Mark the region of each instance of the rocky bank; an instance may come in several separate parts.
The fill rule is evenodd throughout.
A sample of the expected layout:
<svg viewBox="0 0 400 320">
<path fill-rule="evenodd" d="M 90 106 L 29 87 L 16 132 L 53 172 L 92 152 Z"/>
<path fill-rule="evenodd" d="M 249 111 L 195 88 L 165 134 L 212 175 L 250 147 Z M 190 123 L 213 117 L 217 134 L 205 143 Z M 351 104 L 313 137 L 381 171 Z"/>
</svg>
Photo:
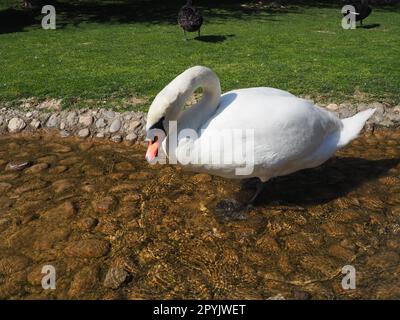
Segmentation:
<svg viewBox="0 0 400 320">
<path fill-rule="evenodd" d="M 58 130 L 61 137 L 76 136 L 83 138 L 96 137 L 94 138 L 108 139 L 117 143 L 124 140 L 132 143 L 143 141 L 145 134 L 144 128 L 146 121 L 146 114 L 142 112 L 131 111 L 119 112 L 103 108 L 99 109 L 80 109 L 58 110 L 42 108 L 26 107 L 23 105 L 17 108 L 0 107 L 0 134 L 27 132 L 34 132 L 38 130 L 49 130 L 54 129 Z M 323 107 L 335 113 L 341 118 L 349 117 L 360 111 L 370 108 L 376 108 L 377 110 L 374 115 L 367 123 L 366 130 L 371 132 L 375 127 L 397 128 L 400 124 L 400 105 L 394 106 L 379 102 L 369 103 L 370 104 L 362 103 L 356 105 L 344 103 L 342 104 L 329 104 Z"/>
</svg>

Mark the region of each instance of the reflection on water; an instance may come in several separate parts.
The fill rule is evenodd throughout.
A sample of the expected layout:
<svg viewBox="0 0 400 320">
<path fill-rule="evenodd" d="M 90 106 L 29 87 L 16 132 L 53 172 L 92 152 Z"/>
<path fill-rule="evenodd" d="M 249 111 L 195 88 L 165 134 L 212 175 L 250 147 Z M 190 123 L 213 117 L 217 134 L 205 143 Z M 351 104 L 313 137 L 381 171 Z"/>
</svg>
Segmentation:
<svg viewBox="0 0 400 320">
<path fill-rule="evenodd" d="M 178 167 L 148 165 L 144 160 L 145 148 L 105 142 L 84 142 L 71 138 L 61 139 L 50 136 L 0 138 L 0 298 L 100 298 L 104 299 L 127 298 L 132 299 L 151 298 L 172 299 L 176 298 L 263 299 L 279 295 L 287 299 L 400 298 L 400 162 L 400 131 L 382 131 L 374 134 L 366 134 L 321 167 L 272 180 L 254 208 L 238 215 L 226 214 L 215 208 L 220 199 L 246 199 L 254 191 L 251 183 L 241 183 L 208 176 L 184 172 Z M 56 290 L 43 290 L 41 286 L 43 265 L 53 265 L 56 269 Z M 341 268 L 352 264 L 356 269 L 356 290 L 343 290 Z"/>
</svg>

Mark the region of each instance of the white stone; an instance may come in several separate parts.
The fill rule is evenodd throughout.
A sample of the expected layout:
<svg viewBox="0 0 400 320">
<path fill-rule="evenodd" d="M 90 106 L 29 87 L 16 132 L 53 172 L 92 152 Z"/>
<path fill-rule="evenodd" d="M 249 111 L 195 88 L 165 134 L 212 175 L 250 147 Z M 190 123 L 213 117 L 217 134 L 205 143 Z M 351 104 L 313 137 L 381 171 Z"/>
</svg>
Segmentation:
<svg viewBox="0 0 400 320">
<path fill-rule="evenodd" d="M 64 138 L 67 137 L 71 136 L 70 135 L 70 133 L 69 132 L 65 130 L 61 130 L 60 132 L 60 136 Z"/>
<path fill-rule="evenodd" d="M 137 135 L 135 133 L 132 133 L 128 134 L 125 138 L 126 141 L 135 141 L 137 139 Z"/>
<path fill-rule="evenodd" d="M 110 129 L 110 133 L 114 133 L 119 131 L 121 127 L 121 120 L 118 118 L 116 118 L 111 124 Z"/>
<path fill-rule="evenodd" d="M 115 112 L 111 110 L 102 110 L 102 113 L 106 118 L 111 119 L 115 117 Z"/>
<path fill-rule="evenodd" d="M 70 111 L 72 112 L 69 112 L 66 118 L 66 121 L 67 125 L 71 127 L 77 124 L 78 118 L 77 120 L 77 115 L 75 111 Z"/>
<path fill-rule="evenodd" d="M 46 126 L 49 127 L 56 127 L 58 123 L 58 117 L 59 119 L 58 114 L 52 114 L 48 120 L 47 121 Z"/>
<path fill-rule="evenodd" d="M 104 118 L 99 118 L 96 122 L 96 124 L 95 122 L 97 128 L 102 128 L 106 127 L 107 124 Z"/>
<path fill-rule="evenodd" d="M 392 108 L 388 108 L 386 114 L 387 118 L 392 121 L 396 123 L 399 123 L 400 121 L 400 106 L 396 106 Z"/>
<path fill-rule="evenodd" d="M 128 126 L 127 131 L 130 132 L 131 132 L 138 128 L 141 124 L 141 122 L 136 120 L 135 121 L 131 121 Z"/>
<path fill-rule="evenodd" d="M 34 119 L 30 122 L 30 126 L 36 129 L 38 129 L 40 127 L 41 123 L 38 119 Z"/>
<path fill-rule="evenodd" d="M 19 132 L 25 128 L 26 124 L 22 119 L 18 118 L 11 118 L 8 124 L 8 128 L 9 132 L 14 133 L 15 133 Z"/>
<path fill-rule="evenodd" d="M 333 103 L 329 104 L 326 106 L 326 109 L 334 111 L 335 110 L 339 109 L 339 106 L 337 104 Z"/>
<path fill-rule="evenodd" d="M 105 136 L 103 132 L 100 132 L 96 134 L 96 137 L 99 138 L 104 138 Z"/>
<path fill-rule="evenodd" d="M 92 125 L 93 121 L 93 116 L 90 114 L 84 114 L 79 117 L 79 123 L 82 124 L 87 127 Z"/>
<path fill-rule="evenodd" d="M 60 130 L 64 130 L 66 128 L 66 124 L 63 122 L 61 122 L 60 126 Z"/>
<path fill-rule="evenodd" d="M 82 129 L 78 132 L 78 136 L 82 138 L 84 138 L 88 137 L 90 133 L 89 129 L 85 128 L 83 129 Z"/>
<path fill-rule="evenodd" d="M 118 143 L 122 141 L 122 137 L 119 135 L 115 135 L 111 137 L 111 140 L 114 142 Z"/>
<path fill-rule="evenodd" d="M 27 112 L 26 115 L 27 118 L 30 118 L 32 116 L 32 112 Z"/>
</svg>

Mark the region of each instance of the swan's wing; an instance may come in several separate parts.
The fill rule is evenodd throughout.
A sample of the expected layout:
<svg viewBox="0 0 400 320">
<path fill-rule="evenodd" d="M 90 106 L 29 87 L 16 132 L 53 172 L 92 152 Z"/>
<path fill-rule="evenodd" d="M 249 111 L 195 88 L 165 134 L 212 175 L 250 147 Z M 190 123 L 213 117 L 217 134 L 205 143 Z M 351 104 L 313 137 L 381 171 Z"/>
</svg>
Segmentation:
<svg viewBox="0 0 400 320">
<path fill-rule="evenodd" d="M 202 143 L 208 147 L 208 156 L 220 159 L 242 159 L 243 151 L 251 144 L 245 130 L 253 131 L 253 146 L 251 158 L 254 162 L 255 170 L 272 176 L 295 171 L 307 166 L 307 161 L 312 162 L 312 157 L 330 135 L 340 131 L 342 125 L 340 120 L 333 114 L 314 105 L 309 101 L 297 98 L 290 94 L 283 91 L 277 90 L 275 95 L 271 95 L 266 88 L 253 88 L 233 91 L 225 95 L 215 115 L 202 126 L 199 139 L 191 146 L 198 151 L 203 148 Z M 232 144 L 234 148 L 222 148 L 216 141 L 218 133 L 229 131 L 242 131 L 242 135 L 232 135 Z M 231 172 L 239 163 L 219 163 L 206 166 L 208 170 Z M 254 176 L 261 176 L 260 172 Z M 218 137 L 220 140 L 225 138 Z"/>
</svg>

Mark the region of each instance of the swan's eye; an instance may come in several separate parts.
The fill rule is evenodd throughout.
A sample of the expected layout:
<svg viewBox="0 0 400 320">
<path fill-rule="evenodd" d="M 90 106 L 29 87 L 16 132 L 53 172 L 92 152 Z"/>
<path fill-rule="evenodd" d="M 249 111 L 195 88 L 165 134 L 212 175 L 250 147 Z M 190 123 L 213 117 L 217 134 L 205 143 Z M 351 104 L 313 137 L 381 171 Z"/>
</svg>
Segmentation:
<svg viewBox="0 0 400 320">
<path fill-rule="evenodd" d="M 166 117 L 162 117 L 159 121 L 150 127 L 149 130 L 154 129 L 159 129 L 165 132 L 164 125 L 163 127 L 163 122 L 165 118 Z"/>
</svg>

